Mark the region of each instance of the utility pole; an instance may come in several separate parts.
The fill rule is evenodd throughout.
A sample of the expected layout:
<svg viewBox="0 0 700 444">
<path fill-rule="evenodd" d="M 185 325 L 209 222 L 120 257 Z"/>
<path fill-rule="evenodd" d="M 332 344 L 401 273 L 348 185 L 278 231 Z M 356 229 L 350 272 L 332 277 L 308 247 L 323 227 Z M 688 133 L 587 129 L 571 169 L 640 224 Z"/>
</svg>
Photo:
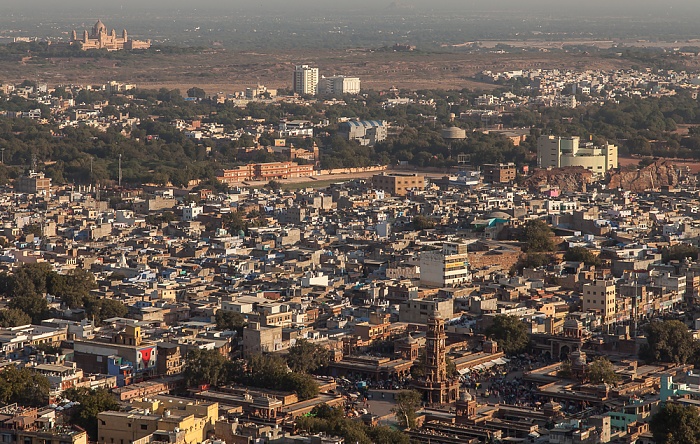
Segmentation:
<svg viewBox="0 0 700 444">
<path fill-rule="evenodd" d="M 118 184 L 121 189 L 122 181 L 122 168 L 121 164 L 122 154 L 119 154 L 118 176 Z"/>
<path fill-rule="evenodd" d="M 5 149 L 4 146 L 1 150 L 0 148 L 1 156 L 1 162 L 4 166 L 4 153 Z"/>
</svg>

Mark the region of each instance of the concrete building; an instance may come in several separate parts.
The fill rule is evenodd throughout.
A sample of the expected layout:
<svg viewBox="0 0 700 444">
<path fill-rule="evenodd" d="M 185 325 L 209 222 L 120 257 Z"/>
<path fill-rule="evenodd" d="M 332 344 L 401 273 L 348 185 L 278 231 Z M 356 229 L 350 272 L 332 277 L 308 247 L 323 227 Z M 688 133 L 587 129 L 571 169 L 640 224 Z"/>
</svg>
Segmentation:
<svg viewBox="0 0 700 444">
<path fill-rule="evenodd" d="M 416 174 L 389 174 L 383 173 L 372 176 L 372 183 L 373 187 L 384 191 L 394 196 L 405 196 L 408 190 L 415 189 L 421 189 L 425 187 L 425 180 L 423 176 Z"/>
<path fill-rule="evenodd" d="M 295 67 L 293 83 L 293 89 L 296 94 L 303 95 L 309 95 L 314 96 L 318 94 L 319 76 L 319 72 L 318 68 L 314 68 L 307 65 L 299 65 Z"/>
<path fill-rule="evenodd" d="M 277 351 L 283 349 L 282 331 L 282 327 L 278 326 L 274 326 L 268 327 L 262 326 L 257 322 L 250 322 L 248 326 L 243 331 L 243 352 L 246 356 Z"/>
<path fill-rule="evenodd" d="M 601 316 L 601 320 L 604 325 L 609 324 L 615 320 L 616 312 L 616 286 L 612 280 L 596 280 L 592 283 L 583 285 L 582 300 L 582 308 L 584 312 L 596 312 Z"/>
<path fill-rule="evenodd" d="M 454 311 L 454 299 L 412 299 L 404 302 L 400 304 L 399 315 L 399 321 L 403 322 L 421 324 L 426 324 L 432 315 L 438 315 L 444 319 L 448 319 L 452 318 Z"/>
<path fill-rule="evenodd" d="M 192 203 L 183 208 L 183 214 L 182 219 L 185 221 L 191 221 L 196 220 L 198 216 L 202 214 L 204 208 L 193 203 Z"/>
<path fill-rule="evenodd" d="M 18 178 L 16 184 L 17 192 L 22 193 L 48 195 L 50 191 L 51 183 L 51 178 L 46 178 L 43 172 L 38 172 L 30 171 L 28 175 Z"/>
<path fill-rule="evenodd" d="M 483 164 L 483 175 L 485 183 L 509 183 L 515 180 L 517 171 L 515 164 L 511 162 L 512 163 L 500 164 Z"/>
<path fill-rule="evenodd" d="M 361 87 L 361 82 L 359 78 L 355 77 L 347 77 L 340 75 L 341 76 L 323 77 L 320 79 L 318 89 L 319 93 L 332 96 L 340 96 L 346 94 L 359 94 Z"/>
<path fill-rule="evenodd" d="M 162 399 L 167 397 L 157 397 L 160 399 L 131 403 L 139 408 L 128 412 L 106 411 L 98 414 L 98 444 L 122 444 L 134 442 L 158 431 L 169 432 L 184 432 L 184 443 L 191 444 L 204 442 L 210 433 L 214 431 L 214 426 L 218 416 L 218 403 L 212 402 L 193 401 L 189 399 L 180 399 L 169 402 Z"/>
<path fill-rule="evenodd" d="M 568 137 L 541 136 L 538 140 L 537 158 L 539 168 L 545 168 L 552 167 L 556 168 L 565 167 L 583 167 L 597 174 L 602 175 L 618 167 L 618 148 L 610 143 L 603 146 L 596 146 L 591 142 L 581 143 L 579 136 Z"/>
<path fill-rule="evenodd" d="M 469 269 L 467 248 L 466 244 L 454 243 L 445 243 L 440 251 L 425 251 L 420 253 L 420 266 L 421 274 L 420 279 L 421 285 L 435 287 L 452 287 L 471 281 Z"/>
<path fill-rule="evenodd" d="M 386 121 L 373 120 L 367 121 L 359 121 L 353 120 L 340 123 L 339 126 L 339 131 L 342 136 L 348 140 L 358 141 L 362 145 L 373 145 L 386 139 L 387 137 L 387 125 Z"/>
</svg>

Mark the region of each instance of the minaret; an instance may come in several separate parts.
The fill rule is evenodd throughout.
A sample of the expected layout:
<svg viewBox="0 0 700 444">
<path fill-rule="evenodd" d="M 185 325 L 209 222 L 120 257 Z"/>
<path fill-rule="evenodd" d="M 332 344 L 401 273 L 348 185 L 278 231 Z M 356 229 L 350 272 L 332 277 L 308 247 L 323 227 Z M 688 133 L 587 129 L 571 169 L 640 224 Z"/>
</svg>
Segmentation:
<svg viewBox="0 0 700 444">
<path fill-rule="evenodd" d="M 128 41 L 128 36 L 127 31 L 125 28 L 122 33 L 122 37 L 124 41 L 124 42 Z"/>
<path fill-rule="evenodd" d="M 76 30 L 73 30 L 71 36 L 71 41 L 73 42 L 77 41 L 77 34 Z"/>
</svg>

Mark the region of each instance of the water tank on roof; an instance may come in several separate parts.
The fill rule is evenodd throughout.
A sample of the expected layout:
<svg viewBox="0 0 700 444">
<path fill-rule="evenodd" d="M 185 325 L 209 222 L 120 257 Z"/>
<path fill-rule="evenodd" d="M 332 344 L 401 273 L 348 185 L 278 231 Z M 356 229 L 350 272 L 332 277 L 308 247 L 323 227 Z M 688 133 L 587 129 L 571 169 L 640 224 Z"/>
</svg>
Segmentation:
<svg viewBox="0 0 700 444">
<path fill-rule="evenodd" d="M 450 127 L 442 130 L 441 134 L 444 139 L 453 139 L 451 140 L 466 139 L 466 130 L 456 127 Z"/>
</svg>

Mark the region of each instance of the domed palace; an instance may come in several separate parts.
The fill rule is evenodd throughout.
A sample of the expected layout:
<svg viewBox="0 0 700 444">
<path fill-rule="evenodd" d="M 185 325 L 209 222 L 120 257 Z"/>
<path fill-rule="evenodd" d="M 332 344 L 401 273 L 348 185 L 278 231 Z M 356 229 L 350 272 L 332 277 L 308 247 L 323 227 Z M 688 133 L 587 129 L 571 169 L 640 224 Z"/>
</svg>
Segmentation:
<svg viewBox="0 0 700 444">
<path fill-rule="evenodd" d="M 107 28 L 101 20 L 98 20 L 96 24 L 94 25 L 90 34 L 85 30 L 81 39 L 78 39 L 76 31 L 74 29 L 71 36 L 71 44 L 79 44 L 82 50 L 101 49 L 105 49 L 109 51 L 145 49 L 150 48 L 151 44 L 150 40 L 143 41 L 130 39 L 126 30 L 123 30 L 121 37 L 118 37 L 114 28 L 108 33 Z"/>
</svg>

